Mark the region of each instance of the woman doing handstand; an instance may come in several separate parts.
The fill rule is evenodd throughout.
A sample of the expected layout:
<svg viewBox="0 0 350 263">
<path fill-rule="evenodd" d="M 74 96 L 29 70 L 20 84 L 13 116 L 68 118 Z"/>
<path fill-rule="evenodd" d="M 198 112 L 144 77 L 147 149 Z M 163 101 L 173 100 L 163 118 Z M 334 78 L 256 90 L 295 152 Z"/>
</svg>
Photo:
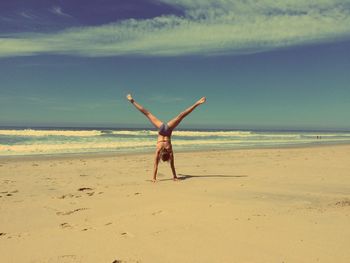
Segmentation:
<svg viewBox="0 0 350 263">
<path fill-rule="evenodd" d="M 144 108 L 134 100 L 130 94 L 128 94 L 127 99 L 141 112 L 146 116 L 149 120 L 158 130 L 158 136 L 155 156 L 154 163 L 153 178 L 152 182 L 156 182 L 157 171 L 158 169 L 158 164 L 160 160 L 165 161 L 170 161 L 170 165 L 172 170 L 174 180 L 178 180 L 177 179 L 174 162 L 174 154 L 172 149 L 171 138 L 172 131 L 177 127 L 182 120 L 198 106 L 206 101 L 205 96 L 200 99 L 193 105 L 181 113 L 173 119 L 167 123 L 163 123 L 150 112 Z"/>
</svg>

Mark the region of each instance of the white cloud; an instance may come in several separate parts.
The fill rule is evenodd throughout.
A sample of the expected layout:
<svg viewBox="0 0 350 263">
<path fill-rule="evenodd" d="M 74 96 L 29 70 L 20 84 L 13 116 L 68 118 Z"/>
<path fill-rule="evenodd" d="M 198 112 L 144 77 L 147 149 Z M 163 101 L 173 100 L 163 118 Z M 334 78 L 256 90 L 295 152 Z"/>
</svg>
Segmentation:
<svg viewBox="0 0 350 263">
<path fill-rule="evenodd" d="M 27 19 L 34 20 L 32 19 L 37 19 L 38 17 L 30 11 L 23 11 L 19 13 L 19 15 Z"/>
<path fill-rule="evenodd" d="M 72 16 L 64 12 L 63 11 L 61 7 L 57 6 L 53 6 L 53 7 L 49 9 L 49 11 L 56 15 L 66 17 L 72 17 Z"/>
<path fill-rule="evenodd" d="M 294 45 L 332 41 L 350 36 L 350 1 L 326 0 L 311 1 L 291 0 L 278 1 L 268 0 L 247 0 L 243 1 L 223 0 L 160 0 L 169 4 L 176 5 L 185 10 L 185 16 L 181 17 L 170 15 L 141 20 L 128 19 L 118 23 L 113 23 L 101 26 L 73 28 L 56 33 L 48 34 L 37 34 L 15 35 L 11 37 L 0 39 L 0 57 L 52 53 L 85 56 L 143 55 L 148 56 L 170 56 L 196 54 L 201 55 L 207 55 L 223 53 L 249 53 L 256 52 Z"/>
</svg>

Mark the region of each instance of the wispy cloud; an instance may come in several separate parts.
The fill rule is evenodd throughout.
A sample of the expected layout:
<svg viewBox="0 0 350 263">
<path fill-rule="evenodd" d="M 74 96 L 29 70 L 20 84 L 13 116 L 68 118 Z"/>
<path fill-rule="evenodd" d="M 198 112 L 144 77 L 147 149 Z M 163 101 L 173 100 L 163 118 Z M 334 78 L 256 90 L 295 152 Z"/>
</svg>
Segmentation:
<svg viewBox="0 0 350 263">
<path fill-rule="evenodd" d="M 252 0 L 248 1 L 218 0 L 160 0 L 183 9 L 185 13 L 182 17 L 170 15 L 141 20 L 128 19 L 121 22 L 92 27 L 78 27 L 51 34 L 17 34 L 10 38 L 0 38 L 0 57 L 17 56 L 41 54 L 62 54 L 93 57 L 100 56 L 135 55 L 152 56 L 207 55 L 225 53 L 250 53 L 301 44 L 325 42 L 350 37 L 350 0 L 320 0 L 316 1 L 294 0 Z M 62 9 L 56 8 L 54 12 L 64 14 Z"/>
<path fill-rule="evenodd" d="M 35 14 L 28 10 L 27 11 L 23 11 L 19 13 L 20 16 L 26 18 L 26 19 L 30 19 L 31 20 L 39 18 L 35 15 Z"/>
<path fill-rule="evenodd" d="M 62 11 L 64 10 L 60 7 L 58 6 L 54 6 L 48 10 L 50 11 L 50 12 L 56 15 L 66 17 L 72 17 L 72 16 Z"/>
</svg>

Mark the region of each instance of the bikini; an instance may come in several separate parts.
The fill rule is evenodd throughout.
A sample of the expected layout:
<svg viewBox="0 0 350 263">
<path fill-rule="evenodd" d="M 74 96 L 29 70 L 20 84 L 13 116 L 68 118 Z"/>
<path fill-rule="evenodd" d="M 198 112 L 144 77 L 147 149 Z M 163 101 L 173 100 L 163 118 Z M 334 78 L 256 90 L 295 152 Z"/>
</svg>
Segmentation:
<svg viewBox="0 0 350 263">
<path fill-rule="evenodd" d="M 159 135 L 170 137 L 172 133 L 172 129 L 170 129 L 168 125 L 166 123 L 162 123 L 160 127 L 159 128 Z"/>
<path fill-rule="evenodd" d="M 158 143 L 161 142 L 166 142 L 170 143 L 170 138 L 172 133 L 172 129 L 168 128 L 170 127 L 165 123 L 162 123 L 160 127 L 159 126 L 159 130 L 158 134 L 165 137 L 169 137 L 169 140 L 164 140 L 158 141 Z"/>
</svg>

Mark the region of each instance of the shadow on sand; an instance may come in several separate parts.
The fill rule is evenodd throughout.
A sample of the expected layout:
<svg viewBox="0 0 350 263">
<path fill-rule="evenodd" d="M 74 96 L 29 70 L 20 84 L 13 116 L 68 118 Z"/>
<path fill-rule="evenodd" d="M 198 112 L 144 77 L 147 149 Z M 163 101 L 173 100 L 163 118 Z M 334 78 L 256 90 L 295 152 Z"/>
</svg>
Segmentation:
<svg viewBox="0 0 350 263">
<path fill-rule="evenodd" d="M 232 178 L 239 178 L 248 177 L 248 175 L 221 175 L 217 174 L 207 175 L 196 175 L 182 174 L 178 174 L 177 177 L 177 179 L 180 181 L 195 178 Z M 171 178 L 159 179 L 158 177 L 157 181 L 170 181 L 174 180 Z M 145 180 L 151 182 L 153 181 L 151 180 Z"/>
<path fill-rule="evenodd" d="M 248 175 L 221 175 L 217 174 L 207 175 L 196 175 L 182 174 L 178 174 L 178 179 L 181 180 L 185 180 L 193 178 L 233 178 L 248 177 Z"/>
</svg>

